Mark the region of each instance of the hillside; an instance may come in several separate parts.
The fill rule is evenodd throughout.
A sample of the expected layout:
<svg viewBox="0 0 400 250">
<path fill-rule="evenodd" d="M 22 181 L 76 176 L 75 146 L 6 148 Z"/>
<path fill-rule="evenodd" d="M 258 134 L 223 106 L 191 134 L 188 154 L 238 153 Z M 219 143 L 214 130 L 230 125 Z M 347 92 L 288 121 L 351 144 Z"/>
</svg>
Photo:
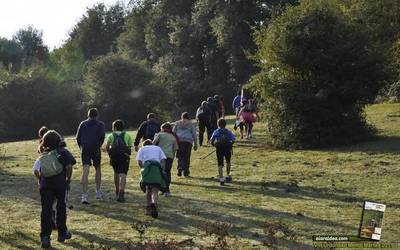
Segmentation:
<svg viewBox="0 0 400 250">
<path fill-rule="evenodd" d="M 141 249 L 139 245 L 140 236 L 137 229 L 146 224 L 144 239 L 153 241 L 153 249 L 174 249 L 178 246 L 187 248 L 204 247 L 211 249 L 221 249 L 225 244 L 232 249 L 265 249 L 272 245 L 280 249 L 312 249 L 312 236 L 324 234 L 357 235 L 363 200 L 378 201 L 387 204 L 384 220 L 382 241 L 400 247 L 400 197 L 399 193 L 400 163 L 400 104 L 379 104 L 367 108 L 367 119 L 377 127 L 379 136 L 376 140 L 352 146 L 310 151 L 280 151 L 265 147 L 263 129 L 264 125 L 258 123 L 255 128 L 254 139 L 239 141 L 234 148 L 233 165 L 233 183 L 222 187 L 213 179 L 217 174 L 215 155 L 203 160 L 200 157 L 211 151 L 212 147 L 203 147 L 192 154 L 191 178 L 177 177 L 174 161 L 172 197 L 160 197 L 160 219 L 152 219 L 144 215 L 144 194 L 139 190 L 138 183 L 139 170 L 136 162 L 132 161 L 128 175 L 127 202 L 123 204 L 114 201 L 112 169 L 108 163 L 108 156 L 103 155 L 103 189 L 107 198 L 101 201 L 94 200 L 94 170 L 91 171 L 89 198 L 92 204 L 85 206 L 80 204 L 80 180 L 81 169 L 78 149 L 73 138 L 66 138 L 67 145 L 78 161 L 73 174 L 72 190 L 69 203 L 74 208 L 68 211 L 68 225 L 74 237 L 63 245 L 56 242 L 56 231 L 52 236 L 53 247 L 57 249 L 121 249 L 126 248 Z M 0 249 L 30 249 L 39 247 L 40 215 L 40 198 L 35 179 L 30 171 L 37 155 L 36 151 L 37 141 L 0 144 Z M 162 247 L 154 240 L 167 238 Z M 279 232 L 271 237 L 269 233 Z"/>
</svg>

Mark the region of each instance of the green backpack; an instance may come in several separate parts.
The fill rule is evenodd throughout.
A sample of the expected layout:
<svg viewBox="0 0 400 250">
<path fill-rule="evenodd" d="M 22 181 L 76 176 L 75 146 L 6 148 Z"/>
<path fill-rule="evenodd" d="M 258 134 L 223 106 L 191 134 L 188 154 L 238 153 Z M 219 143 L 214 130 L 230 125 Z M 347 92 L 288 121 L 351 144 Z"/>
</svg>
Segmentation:
<svg viewBox="0 0 400 250">
<path fill-rule="evenodd" d="M 43 153 L 40 157 L 39 160 L 40 164 L 40 168 L 41 176 L 42 174 L 45 178 L 55 176 L 63 172 L 64 167 L 60 161 L 59 160 L 60 155 L 58 154 L 56 150 L 51 151 Z"/>
</svg>

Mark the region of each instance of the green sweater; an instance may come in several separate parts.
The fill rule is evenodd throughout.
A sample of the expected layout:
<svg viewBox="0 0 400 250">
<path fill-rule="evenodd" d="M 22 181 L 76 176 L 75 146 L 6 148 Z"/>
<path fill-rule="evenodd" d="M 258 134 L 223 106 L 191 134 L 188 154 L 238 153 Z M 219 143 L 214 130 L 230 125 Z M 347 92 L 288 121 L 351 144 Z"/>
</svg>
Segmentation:
<svg viewBox="0 0 400 250">
<path fill-rule="evenodd" d="M 163 151 L 166 157 L 169 158 L 174 159 L 174 156 L 176 152 L 178 149 L 178 144 L 176 140 L 175 136 L 170 133 L 165 132 L 161 132 L 157 134 L 156 133 L 154 140 L 153 139 L 153 144 L 159 146 Z"/>
<path fill-rule="evenodd" d="M 141 183 L 148 184 L 159 184 L 160 186 L 164 188 L 166 187 L 166 183 L 163 177 L 160 163 L 156 161 L 145 161 L 144 166 L 141 170 Z"/>
</svg>

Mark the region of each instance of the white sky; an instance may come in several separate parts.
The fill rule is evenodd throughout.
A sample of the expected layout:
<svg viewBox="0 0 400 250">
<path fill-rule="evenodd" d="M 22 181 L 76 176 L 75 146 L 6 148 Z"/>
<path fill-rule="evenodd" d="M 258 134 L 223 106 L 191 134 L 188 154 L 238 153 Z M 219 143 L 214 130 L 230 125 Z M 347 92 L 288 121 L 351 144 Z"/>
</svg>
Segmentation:
<svg viewBox="0 0 400 250">
<path fill-rule="evenodd" d="M 66 39 L 68 33 L 79 20 L 86 11 L 87 7 L 91 7 L 97 3 L 105 3 L 107 6 L 119 2 L 129 3 L 128 0 L 57 0 L 0 0 L 0 37 L 5 37 L 9 39 L 21 28 L 25 28 L 30 25 L 43 32 L 43 38 L 44 42 L 49 48 L 51 50 L 55 47 L 59 47 Z"/>
</svg>

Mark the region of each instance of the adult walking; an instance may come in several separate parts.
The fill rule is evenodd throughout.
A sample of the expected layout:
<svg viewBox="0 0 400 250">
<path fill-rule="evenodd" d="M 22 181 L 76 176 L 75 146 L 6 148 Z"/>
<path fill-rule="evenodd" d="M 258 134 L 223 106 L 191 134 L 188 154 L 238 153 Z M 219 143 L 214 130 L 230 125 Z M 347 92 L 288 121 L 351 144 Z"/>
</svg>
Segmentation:
<svg viewBox="0 0 400 250">
<path fill-rule="evenodd" d="M 196 114 L 196 118 L 198 122 L 199 132 L 199 145 L 201 146 L 203 145 L 204 135 L 204 134 L 207 129 L 207 142 L 210 140 L 212 132 L 213 132 L 211 126 L 211 111 L 208 106 L 206 101 L 202 101 L 201 105 L 197 110 Z"/>
<path fill-rule="evenodd" d="M 213 97 L 208 97 L 207 100 L 207 105 L 211 112 L 211 116 L 210 121 L 211 125 L 211 129 L 213 132 L 216 128 L 217 129 L 218 112 L 218 108 Z"/>
<path fill-rule="evenodd" d="M 102 199 L 103 195 L 101 191 L 101 147 L 104 141 L 105 137 L 105 128 L 104 123 L 97 119 L 98 115 L 98 111 L 95 107 L 88 110 L 88 119 L 81 122 L 78 128 L 76 136 L 77 143 L 80 149 L 83 168 L 81 180 L 82 190 L 82 198 L 81 200 L 82 204 L 88 204 L 88 179 L 90 166 L 93 165 L 95 169 L 96 197 L 98 199 Z"/>
<path fill-rule="evenodd" d="M 197 142 L 196 127 L 189 118 L 189 114 L 185 111 L 181 116 L 181 120 L 177 121 L 174 126 L 173 131 L 177 136 L 179 140 L 179 148 L 177 153 L 178 163 L 178 176 L 182 176 L 182 171 L 185 177 L 190 177 L 190 160 L 192 147 L 196 152 L 197 148 Z"/>
<path fill-rule="evenodd" d="M 134 143 L 135 151 L 138 152 L 139 148 L 140 141 L 143 139 L 143 141 L 148 139 L 152 141 L 153 140 L 156 133 L 160 132 L 160 124 L 156 118 L 156 115 L 153 113 L 149 113 L 147 116 L 147 120 L 141 123 L 141 124 L 138 129 Z"/>
</svg>

